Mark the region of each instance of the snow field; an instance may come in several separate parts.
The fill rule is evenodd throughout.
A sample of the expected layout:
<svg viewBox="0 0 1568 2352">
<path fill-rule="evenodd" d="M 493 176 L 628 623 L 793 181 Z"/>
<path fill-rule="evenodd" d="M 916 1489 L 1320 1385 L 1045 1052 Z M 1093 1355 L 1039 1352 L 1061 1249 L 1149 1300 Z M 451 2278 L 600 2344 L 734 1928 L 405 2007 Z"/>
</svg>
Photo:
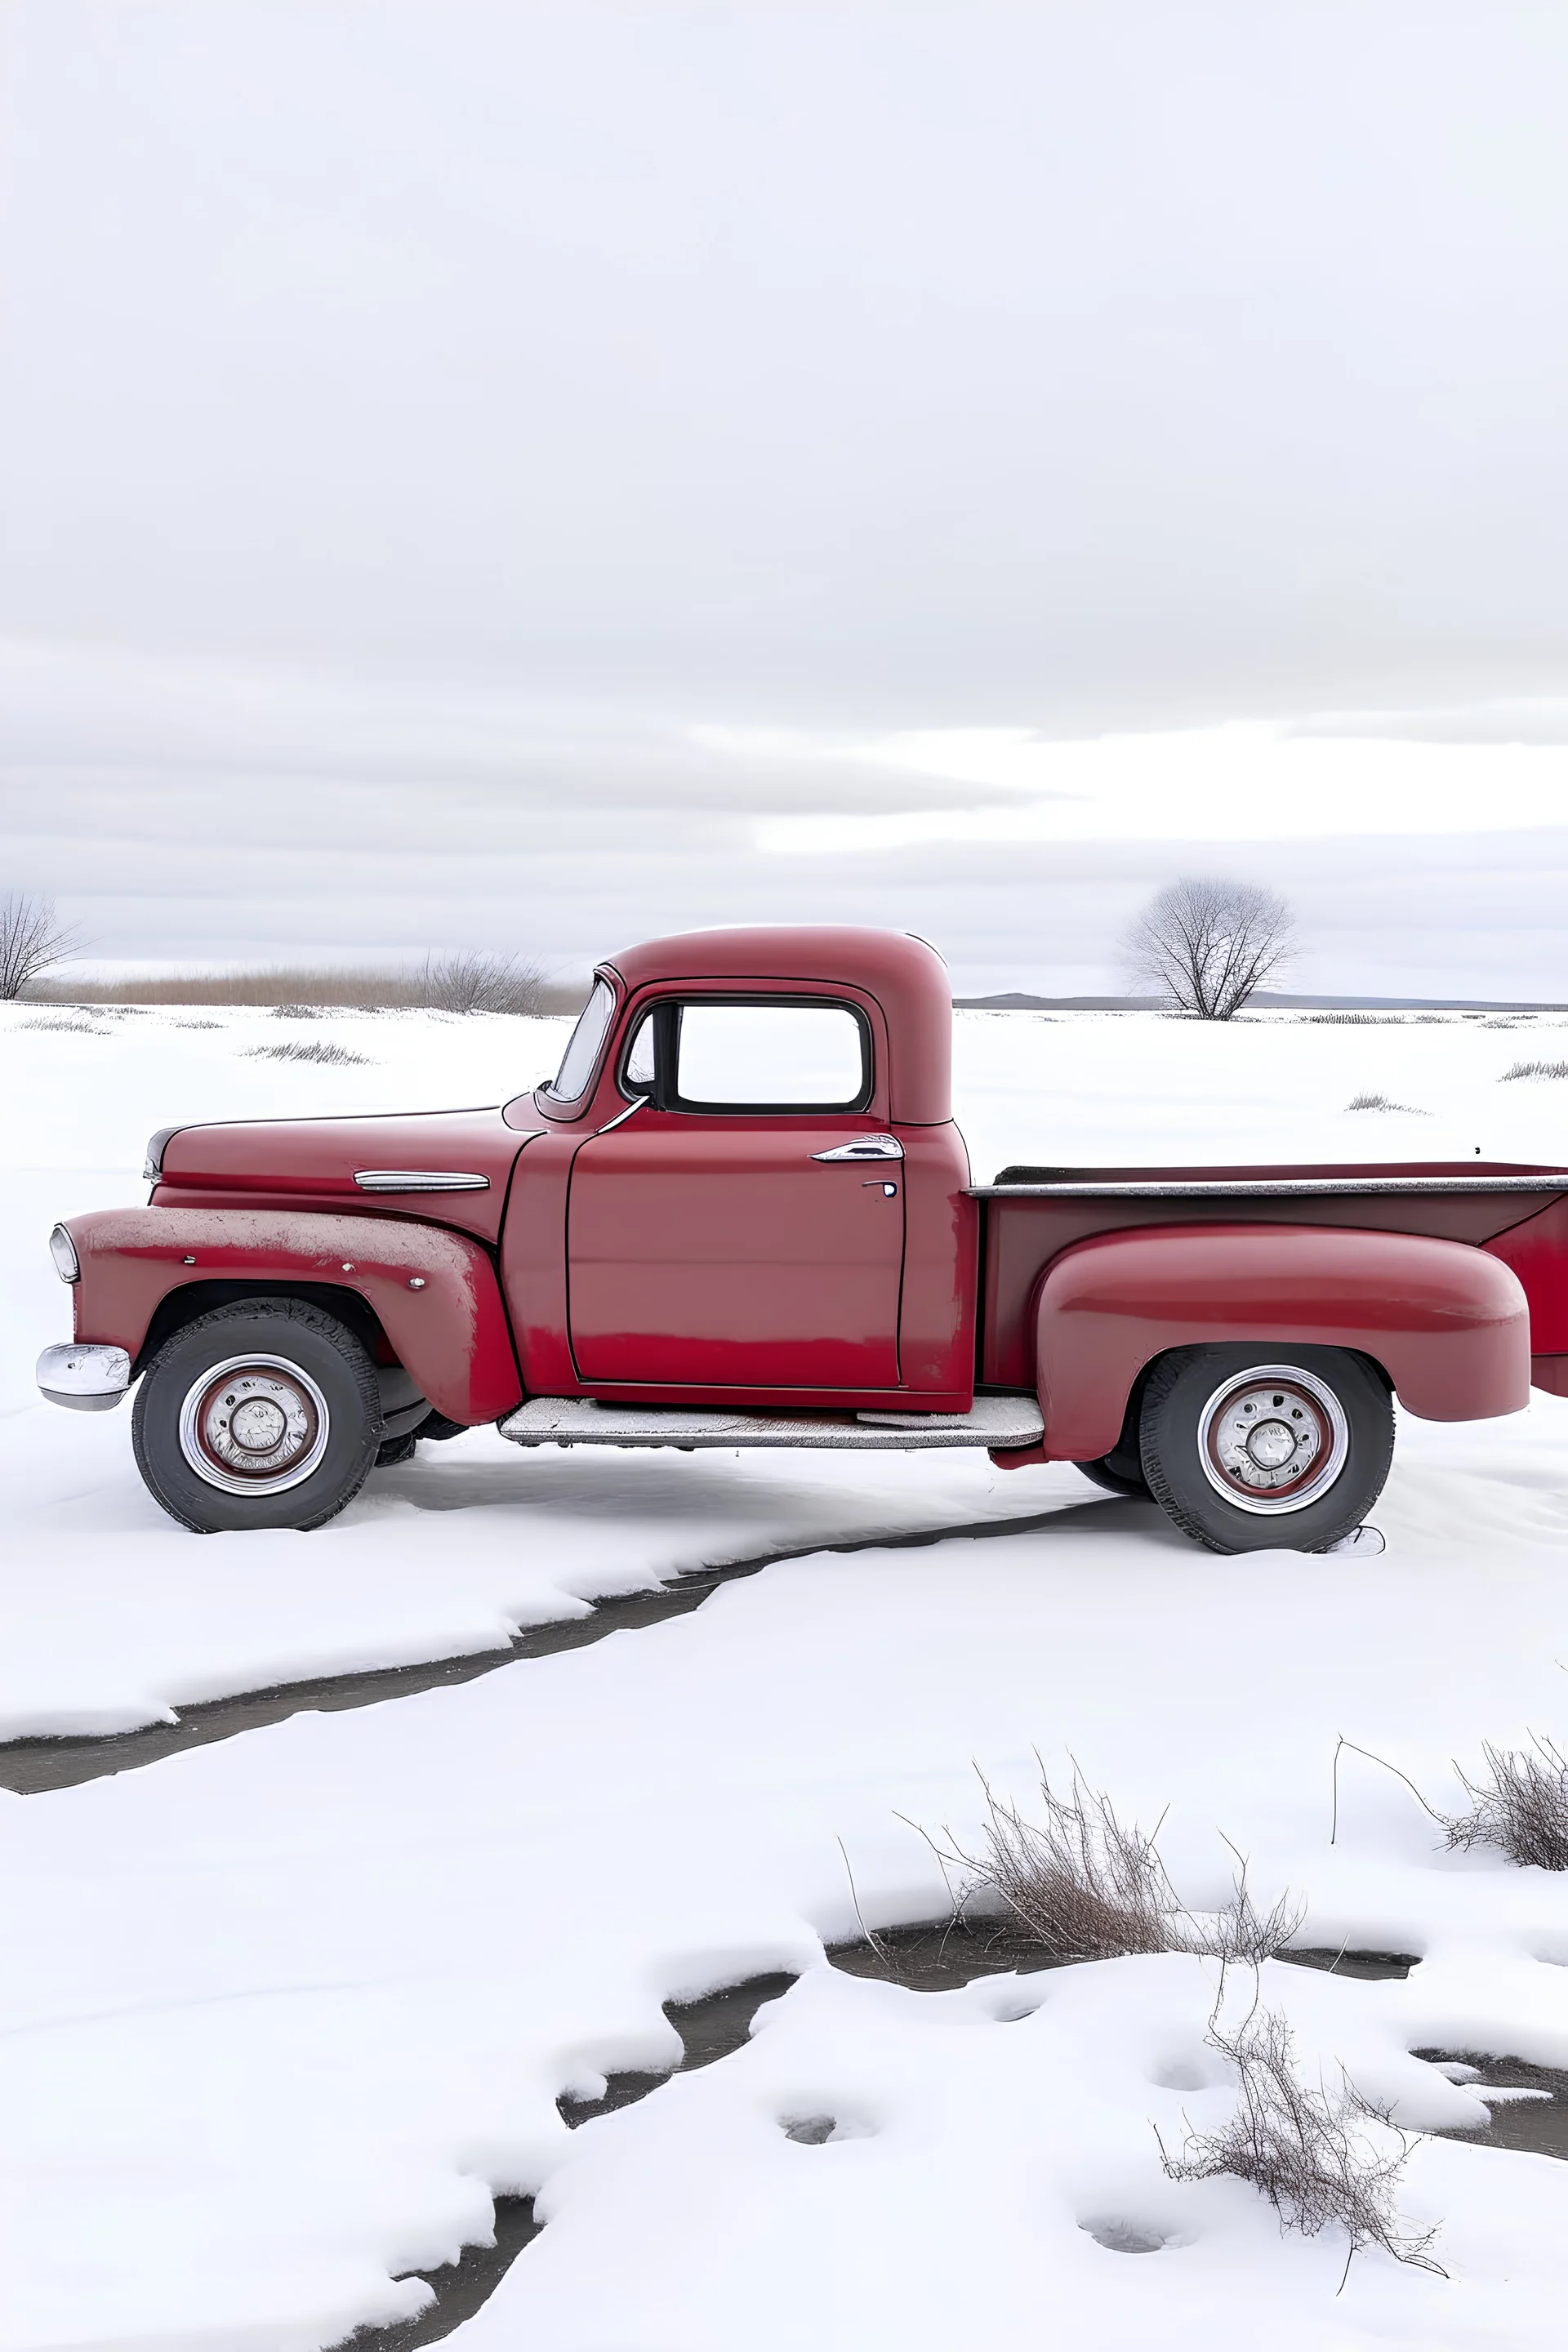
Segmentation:
<svg viewBox="0 0 1568 2352">
<path fill-rule="evenodd" d="M 1270 1964 L 1262 1990 L 1290 2015 L 1309 2073 L 1340 2066 L 1412 2127 L 1457 2123 L 1478 2104 L 1409 2051 L 1476 2048 L 1568 2065 L 1568 1885 L 1485 1854 L 1447 1856 L 1402 1784 L 1358 1757 L 1342 1761 L 1339 1840 L 1329 1845 L 1331 1759 L 1341 1732 L 1456 1803 L 1449 1759 L 1565 1725 L 1568 1402 L 1458 1431 L 1404 1422 L 1376 1559 L 1212 1558 L 1064 1467 L 1005 1475 L 967 1457 L 527 1456 L 476 1434 L 377 1477 L 343 1519 L 311 1538 L 191 1538 L 163 1519 L 134 1478 L 126 1415 L 68 1416 L 30 1402 L 33 1354 L 69 1327 L 42 1240 L 55 1214 L 134 1197 L 144 1135 L 168 1119 L 495 1100 L 552 1063 L 563 1024 L 210 1014 L 127 1018 L 107 1038 L 35 1030 L 0 1016 L 7 1104 L 4 1190 L 6 1722 L 107 1728 L 279 1677 L 452 1653 L 689 1565 L 882 1531 L 1048 1515 L 1026 1533 L 786 1560 L 716 1592 L 697 1613 L 425 1696 L 290 1722 L 74 1790 L 0 1802 L 8 1934 L 0 1943 L 0 2339 L 9 2352 L 303 2352 L 419 2306 L 427 2291 L 394 2279 L 485 2234 L 491 2191 L 536 2192 L 546 2226 L 454 2345 L 584 2352 L 943 2345 L 976 2326 L 1081 2346 L 1537 2347 L 1555 2339 L 1568 2266 L 1568 2168 L 1448 2141 L 1416 2148 L 1404 2201 L 1417 2226 L 1438 2222 L 1447 2282 L 1365 2255 L 1338 2296 L 1343 2242 L 1282 2241 L 1269 2210 L 1240 2184 L 1167 2182 L 1153 2137 L 1223 2121 L 1233 2095 L 1203 2040 L 1215 1971 L 1185 1958 L 1121 1961 L 921 1996 L 828 1971 L 821 1943 L 856 1931 L 842 1843 L 874 1924 L 935 1914 L 943 1890 L 910 1820 L 974 1832 L 977 1763 L 1018 1797 L 1069 1757 L 1161 1840 L 1184 1901 L 1222 1900 L 1237 1841 L 1262 1901 L 1289 1887 L 1310 1906 L 1302 1940 L 1421 1953 L 1406 1982 L 1355 1983 Z M 1146 1017 L 973 1016 L 959 1017 L 959 1108 L 983 1175 L 1005 1161 L 1459 1155 L 1555 1160 L 1568 1148 L 1568 1085 L 1498 1081 L 1511 1061 L 1561 1050 L 1550 1023 L 1352 1028 L 1267 1016 L 1222 1034 Z M 553 2103 L 619 2067 L 673 2065 L 679 2047 L 659 2003 L 773 1967 L 802 1971 L 741 2053 L 568 2134 Z M 383 1057 L 374 1068 L 244 1060 L 256 1040 L 324 1034 Z M 1430 1108 L 1427 1120 L 1331 1109 L 1365 1087 Z M 826 2146 L 790 2142 L 781 2121 L 805 2112 L 840 2119 Z M 1135 2257 L 1094 2238 L 1109 2223 L 1162 2241 Z"/>
</svg>

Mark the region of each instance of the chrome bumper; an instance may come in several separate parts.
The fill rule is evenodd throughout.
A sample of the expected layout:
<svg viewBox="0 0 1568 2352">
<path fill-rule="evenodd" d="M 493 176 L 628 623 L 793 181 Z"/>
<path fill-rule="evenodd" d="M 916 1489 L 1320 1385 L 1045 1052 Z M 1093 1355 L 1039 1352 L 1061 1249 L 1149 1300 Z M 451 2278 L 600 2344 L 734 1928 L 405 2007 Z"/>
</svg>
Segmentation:
<svg viewBox="0 0 1568 2352">
<path fill-rule="evenodd" d="M 114 1408 L 125 1392 L 130 1383 L 131 1360 L 125 1348 L 104 1343 L 85 1343 L 79 1345 L 55 1345 L 45 1349 L 37 1361 L 36 1379 L 44 1398 L 56 1404 L 80 1411 L 100 1412 Z"/>
</svg>

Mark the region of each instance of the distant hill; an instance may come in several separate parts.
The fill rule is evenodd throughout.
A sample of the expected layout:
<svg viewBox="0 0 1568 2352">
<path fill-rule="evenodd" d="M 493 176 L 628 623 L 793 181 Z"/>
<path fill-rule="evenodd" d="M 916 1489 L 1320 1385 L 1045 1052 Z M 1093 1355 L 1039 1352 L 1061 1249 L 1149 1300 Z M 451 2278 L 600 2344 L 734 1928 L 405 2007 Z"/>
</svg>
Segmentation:
<svg viewBox="0 0 1568 2352">
<path fill-rule="evenodd" d="M 1297 995 L 1259 991 L 1250 1001 L 1254 1005 L 1277 1009 L 1516 1013 L 1568 1012 L 1568 1003 L 1481 1000 L 1442 1000 L 1363 995 Z M 1120 995 L 1041 996 L 1017 991 L 984 996 L 953 999 L 956 1009 L 1067 1011 L 1071 1010 L 1165 1010 L 1165 1000 L 1149 996 Z"/>
</svg>

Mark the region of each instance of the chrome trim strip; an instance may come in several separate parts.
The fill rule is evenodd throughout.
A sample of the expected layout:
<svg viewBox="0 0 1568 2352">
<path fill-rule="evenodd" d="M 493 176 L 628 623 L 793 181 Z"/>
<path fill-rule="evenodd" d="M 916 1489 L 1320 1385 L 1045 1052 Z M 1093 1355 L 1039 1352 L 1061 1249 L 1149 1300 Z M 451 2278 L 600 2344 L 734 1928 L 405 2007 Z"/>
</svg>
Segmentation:
<svg viewBox="0 0 1568 2352">
<path fill-rule="evenodd" d="M 635 1112 L 645 1107 L 651 1098 L 648 1095 L 637 1097 L 627 1104 L 626 1108 L 595 1132 L 595 1139 L 616 1129 L 630 1118 Z"/>
<path fill-rule="evenodd" d="M 1062 1183 L 969 1186 L 964 1190 L 971 1198 L 1214 1198 L 1384 1195 L 1424 1193 L 1568 1192 L 1568 1171 L 1539 1176 L 1479 1177 L 1414 1177 L 1389 1179 L 1235 1179 L 1231 1180 Z"/>
<path fill-rule="evenodd" d="M 480 1173 L 428 1170 L 367 1170 L 355 1171 L 353 1180 L 357 1187 L 369 1192 L 462 1192 L 489 1189 L 489 1177 Z"/>
</svg>

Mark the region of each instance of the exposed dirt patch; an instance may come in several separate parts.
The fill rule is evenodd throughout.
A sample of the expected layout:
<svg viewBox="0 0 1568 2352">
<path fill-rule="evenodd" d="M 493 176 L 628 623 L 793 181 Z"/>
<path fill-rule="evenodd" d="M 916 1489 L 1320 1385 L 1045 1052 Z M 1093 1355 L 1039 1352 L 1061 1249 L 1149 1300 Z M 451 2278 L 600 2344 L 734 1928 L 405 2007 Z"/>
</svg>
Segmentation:
<svg viewBox="0 0 1568 2352">
<path fill-rule="evenodd" d="M 532 2197 L 501 2197 L 495 2199 L 495 2245 L 466 2248 L 458 2263 L 398 2276 L 422 2278 L 432 2286 L 437 2300 L 416 2319 L 385 2326 L 360 2328 L 343 2342 L 356 2352 L 410 2352 L 444 2339 L 487 2302 L 515 2259 L 541 2231 Z M 647 2096 L 679 2074 L 710 2064 L 743 2047 L 758 2008 L 788 1991 L 796 1979 L 793 1973 L 773 1971 L 718 1990 L 691 2002 L 665 2002 L 664 2011 L 680 2035 L 684 2051 L 679 2065 L 670 2073 L 626 2072 L 608 2076 L 605 2095 L 595 2100 L 560 2099 L 557 2105 L 570 2128 Z"/>
<path fill-rule="evenodd" d="M 355 2352 L 412 2352 L 443 2339 L 484 2305 L 518 2254 L 541 2232 L 531 2197 L 500 2197 L 495 2200 L 493 2247 L 466 2247 L 458 2262 L 429 2271 L 398 2274 L 400 2278 L 422 2277 L 435 2290 L 437 2300 L 415 2319 L 384 2326 L 361 2328 L 343 2342 Z"/>
<path fill-rule="evenodd" d="M 915 1991 L 935 1991 L 960 1986 L 984 1976 L 1008 1972 L 1033 1973 L 1063 1965 L 1006 1923 L 942 1920 L 879 1931 L 874 1943 L 861 1938 L 827 1948 L 827 1958 L 834 1966 L 854 1975 L 895 1983 Z M 1365 1980 L 1405 1978 L 1419 1956 L 1363 1950 L 1293 1947 L 1278 1950 L 1272 1957 L 1288 1963 Z"/>
<path fill-rule="evenodd" d="M 679 2066 L 668 2073 L 626 2070 L 607 2075 L 605 2092 L 595 2099 L 579 2099 L 564 2094 L 556 2103 L 567 2127 L 575 2128 L 599 2116 L 633 2104 L 672 2079 L 672 2074 L 693 2071 L 735 2053 L 746 2043 L 758 2008 L 788 1991 L 796 1979 L 793 1973 L 776 1972 L 755 1977 L 685 2003 L 665 2002 L 663 2011 L 680 2035 L 684 2053 Z"/>
<path fill-rule="evenodd" d="M 101 1736 L 79 1735 L 0 1742 L 0 1786 L 23 1794 L 42 1793 L 153 1764 L 174 1754 L 279 1723 L 301 1711 L 348 1711 L 479 1678 L 517 1663 L 592 1644 L 616 1632 L 647 1626 L 695 1611 L 719 1587 L 784 1561 L 824 1551 L 849 1554 L 868 1549 L 927 1548 L 947 1539 L 1011 1537 L 1059 1526 L 1078 1529 L 1091 1512 L 1098 1518 L 1117 1507 L 1101 1503 L 902 1534 L 880 1534 L 838 1543 L 815 1542 L 678 1576 L 656 1591 L 597 1601 L 587 1616 L 527 1629 L 503 1648 L 401 1667 L 298 1681 L 182 1708 L 179 1721 Z"/>
<path fill-rule="evenodd" d="M 1421 1956 L 1369 1950 L 1352 1950 L 1345 1948 L 1289 1947 L 1277 1950 L 1271 1957 L 1286 1963 L 1363 1980 L 1405 1979 Z"/>
<path fill-rule="evenodd" d="M 984 1977 L 1011 1972 L 1033 1973 L 1063 1965 L 1006 1924 L 945 1919 L 878 1931 L 874 1943 L 862 1939 L 828 1946 L 826 1955 L 832 1966 L 855 1976 L 896 1984 L 913 1991 L 939 1991 L 961 1987 Z"/>
<path fill-rule="evenodd" d="M 1516 2057 L 1421 2049 L 1413 2053 L 1459 2077 L 1488 2105 L 1490 2126 L 1474 2130 L 1450 2127 L 1435 2134 L 1480 2146 L 1510 2148 L 1568 2161 L 1568 2071 L 1541 2066 Z M 1518 2089 L 1537 2095 L 1521 2098 L 1487 2101 L 1487 2090 Z"/>
</svg>

